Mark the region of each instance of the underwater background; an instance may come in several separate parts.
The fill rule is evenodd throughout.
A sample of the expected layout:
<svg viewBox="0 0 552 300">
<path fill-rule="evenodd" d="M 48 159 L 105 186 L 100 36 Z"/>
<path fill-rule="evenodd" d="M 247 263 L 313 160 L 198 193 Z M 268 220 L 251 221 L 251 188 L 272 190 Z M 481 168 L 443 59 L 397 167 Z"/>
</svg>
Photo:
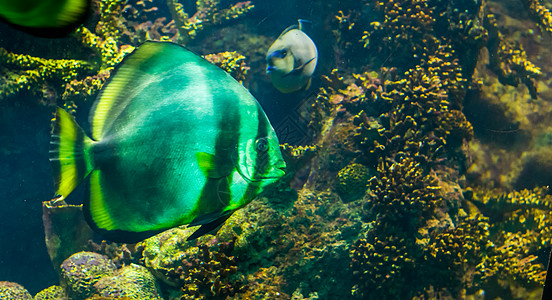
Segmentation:
<svg viewBox="0 0 552 300">
<path fill-rule="evenodd" d="M 522 0 L 502 1 L 352 1 L 262 0 L 241 2 L 228 0 L 94 0 L 90 17 L 73 33 L 62 39 L 37 38 L 0 23 L 0 186 L 2 193 L 0 216 L 0 295 L 1 299 L 227 299 L 541 299 L 551 245 L 552 203 L 549 187 L 552 178 L 551 1 Z M 61 203 L 48 202 L 54 195 L 53 177 L 48 158 L 51 122 L 57 104 L 73 114 L 85 130 L 91 105 L 113 69 L 131 50 L 148 40 L 177 42 L 221 67 L 248 88 L 262 106 L 278 135 L 288 172 L 272 189 L 233 215 L 215 236 L 207 235 L 193 241 L 185 241 L 190 232 L 185 226 L 167 231 L 134 245 L 106 242 L 94 235 L 83 220 L 80 205 L 85 193 L 82 187 Z M 317 45 L 319 56 L 310 88 L 285 95 L 274 88 L 266 74 L 266 52 L 281 32 L 299 19 L 310 20 L 303 29 Z"/>
</svg>

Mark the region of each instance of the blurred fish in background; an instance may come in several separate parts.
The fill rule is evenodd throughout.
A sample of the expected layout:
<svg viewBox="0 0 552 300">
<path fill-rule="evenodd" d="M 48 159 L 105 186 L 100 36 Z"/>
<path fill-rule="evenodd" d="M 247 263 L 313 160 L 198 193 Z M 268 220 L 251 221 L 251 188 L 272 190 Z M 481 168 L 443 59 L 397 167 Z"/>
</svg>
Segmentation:
<svg viewBox="0 0 552 300">
<path fill-rule="evenodd" d="M 83 23 L 90 9 L 90 0 L 0 0 L 0 19 L 17 29 L 39 37 L 50 38 L 59 38 L 65 36 L 74 30 Z"/>
<path fill-rule="evenodd" d="M 284 30 L 269 49 L 266 56 L 267 64 L 267 72 L 274 87 L 283 93 L 290 93 L 308 89 L 311 83 L 311 77 L 317 65 L 318 53 L 316 46 L 310 37 L 302 31 L 304 20 L 299 20 L 297 25 L 291 26 Z"/>
</svg>

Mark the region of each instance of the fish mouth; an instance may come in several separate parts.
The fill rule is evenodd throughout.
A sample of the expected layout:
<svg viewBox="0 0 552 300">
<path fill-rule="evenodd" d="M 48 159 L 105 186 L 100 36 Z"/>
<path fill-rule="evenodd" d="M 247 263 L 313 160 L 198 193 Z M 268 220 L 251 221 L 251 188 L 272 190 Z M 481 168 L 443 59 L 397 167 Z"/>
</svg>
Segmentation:
<svg viewBox="0 0 552 300">
<path fill-rule="evenodd" d="M 266 72 L 269 73 L 270 73 L 276 70 L 277 68 L 273 66 L 268 66 Z"/>
<path fill-rule="evenodd" d="M 265 180 L 274 179 L 278 179 L 285 175 L 286 173 L 286 168 L 285 163 L 283 166 L 273 167 L 272 166 L 272 170 L 268 173 L 271 175 L 263 176 L 255 176 L 255 178 L 250 178 L 250 177 L 245 175 L 245 174 L 240 168 L 236 168 L 241 177 L 247 182 L 253 183 L 254 182 L 259 182 Z"/>
</svg>

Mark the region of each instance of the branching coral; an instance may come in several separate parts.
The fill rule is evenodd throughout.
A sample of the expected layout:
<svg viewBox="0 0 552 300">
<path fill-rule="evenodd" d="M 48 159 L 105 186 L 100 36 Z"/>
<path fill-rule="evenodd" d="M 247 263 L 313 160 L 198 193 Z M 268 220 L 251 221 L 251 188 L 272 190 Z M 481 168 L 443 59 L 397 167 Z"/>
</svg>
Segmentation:
<svg viewBox="0 0 552 300">
<path fill-rule="evenodd" d="M 211 25 L 218 25 L 225 21 L 234 19 L 249 11 L 254 7 L 251 3 L 251 1 L 240 2 L 231 6 L 230 8 L 222 9 L 220 7 L 219 1 L 213 0 L 201 0 L 197 1 L 197 11 L 194 15 L 190 17 L 182 4 L 175 0 L 168 0 L 167 3 L 176 25 L 179 34 L 175 41 L 185 44 L 196 36 L 198 32 L 204 29 L 204 27 Z"/>
<path fill-rule="evenodd" d="M 494 15 L 490 14 L 486 19 L 490 37 L 488 47 L 490 54 L 490 67 L 498 76 L 501 83 L 516 86 L 520 83 L 524 83 L 528 88 L 532 98 L 537 99 L 537 92 L 536 79 L 541 76 L 541 69 L 528 60 L 527 55 L 522 46 L 519 42 L 506 39 L 499 31 L 497 27 Z"/>
<path fill-rule="evenodd" d="M 246 79 L 247 72 L 249 69 L 245 62 L 245 57 L 242 55 L 234 51 L 235 52 L 225 52 L 214 54 L 210 54 L 205 56 L 204 58 L 223 69 L 227 72 L 238 81 L 243 84 Z"/>
<path fill-rule="evenodd" d="M 552 206 L 552 198 L 545 189 L 537 188 L 531 190 L 525 190 L 503 194 L 495 190 L 479 190 L 475 192 L 469 191 L 469 200 L 477 206 L 480 211 L 490 216 L 489 227 L 490 239 L 496 246 L 484 256 L 478 266 L 481 270 L 481 276 L 488 281 L 496 279 L 513 282 L 526 287 L 538 287 L 543 284 L 546 269 L 543 263 L 543 254 L 541 250 L 544 245 L 547 249 L 550 245 Z"/>
<path fill-rule="evenodd" d="M 381 297 L 398 298 L 402 298 L 411 293 L 409 284 L 413 278 L 411 277 L 415 268 L 415 264 L 406 244 L 406 240 L 393 236 L 389 236 L 382 240 L 375 236 L 371 240 L 363 239 L 357 241 L 350 251 L 352 262 L 351 266 L 356 283 L 352 288 L 351 295 L 358 299 L 364 299 Z"/>
<path fill-rule="evenodd" d="M 439 199 L 438 192 L 440 188 L 435 180 L 425 173 L 421 164 L 409 158 L 405 158 L 397 162 L 387 162 L 381 161 L 378 166 L 379 177 L 373 177 L 370 181 L 370 187 L 374 196 L 371 203 L 375 213 L 379 215 L 378 222 L 381 226 L 392 229 L 392 232 L 402 232 L 404 235 L 413 230 L 417 230 L 423 223 L 425 218 L 431 217 L 436 207 L 436 203 Z"/>
<path fill-rule="evenodd" d="M 51 89 L 58 90 L 62 89 L 64 83 L 74 80 L 92 72 L 92 65 L 87 62 L 79 60 L 69 60 L 63 59 L 59 60 L 49 59 L 44 59 L 27 55 L 11 53 L 0 47 L 0 69 L 2 76 L 0 79 L 0 99 L 20 92 L 27 91 L 34 95 L 48 99 L 55 102 L 55 97 L 51 97 L 47 91 Z"/>
<path fill-rule="evenodd" d="M 369 47 L 377 52 L 392 53 L 404 53 L 401 55 L 391 55 L 389 59 L 393 61 L 399 60 L 405 63 L 414 55 L 425 52 L 430 47 L 431 39 L 426 40 L 426 35 L 431 34 L 435 20 L 433 13 L 433 8 L 429 5 L 428 1 L 418 1 L 403 0 L 399 1 L 377 1 L 374 5 L 375 9 L 381 14 L 380 20 L 370 23 L 370 30 L 364 32 L 362 39 L 365 47 Z"/>
<path fill-rule="evenodd" d="M 205 245 L 200 245 L 198 255 L 184 258 L 181 265 L 176 270 L 176 274 L 183 280 L 182 291 L 183 295 L 182 299 L 208 299 L 214 297 L 219 297 L 224 298 L 230 296 L 230 297 L 241 291 L 242 287 L 240 282 L 235 280 L 230 280 L 231 276 L 236 273 L 238 268 L 234 257 L 232 253 L 234 246 L 234 241 L 220 243 L 217 251 L 209 250 L 209 247 Z"/>
<path fill-rule="evenodd" d="M 127 265 L 129 265 L 137 260 L 135 258 L 136 254 L 134 245 L 127 244 L 109 243 L 104 240 L 99 244 L 97 244 L 90 240 L 88 244 L 88 247 L 90 251 L 101 254 L 109 258 L 114 264 L 118 268 Z"/>
<path fill-rule="evenodd" d="M 524 4 L 535 21 L 539 26 L 541 30 L 552 34 L 552 15 L 550 11 L 538 0 L 522 0 L 523 4 Z"/>
</svg>

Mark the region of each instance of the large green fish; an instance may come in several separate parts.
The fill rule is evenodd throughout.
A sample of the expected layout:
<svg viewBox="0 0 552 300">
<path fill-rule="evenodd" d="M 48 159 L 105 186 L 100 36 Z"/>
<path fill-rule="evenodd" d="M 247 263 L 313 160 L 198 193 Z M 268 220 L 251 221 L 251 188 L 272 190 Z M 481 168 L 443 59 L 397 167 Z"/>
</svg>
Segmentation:
<svg viewBox="0 0 552 300">
<path fill-rule="evenodd" d="M 202 225 L 189 239 L 214 231 L 236 210 L 248 204 L 269 184 L 274 182 L 284 174 L 285 163 L 282 158 L 277 137 L 260 105 L 245 88 L 224 71 L 179 45 L 171 43 L 146 42 L 123 60 L 99 95 L 90 115 L 92 139 L 88 138 L 70 115 L 58 107 L 49 156 L 55 172 L 56 194 L 66 197 L 85 177 L 89 176 L 89 196 L 84 205 L 85 216 L 91 227 L 110 240 L 124 242 L 136 242 L 167 229 L 185 224 Z"/>
</svg>

